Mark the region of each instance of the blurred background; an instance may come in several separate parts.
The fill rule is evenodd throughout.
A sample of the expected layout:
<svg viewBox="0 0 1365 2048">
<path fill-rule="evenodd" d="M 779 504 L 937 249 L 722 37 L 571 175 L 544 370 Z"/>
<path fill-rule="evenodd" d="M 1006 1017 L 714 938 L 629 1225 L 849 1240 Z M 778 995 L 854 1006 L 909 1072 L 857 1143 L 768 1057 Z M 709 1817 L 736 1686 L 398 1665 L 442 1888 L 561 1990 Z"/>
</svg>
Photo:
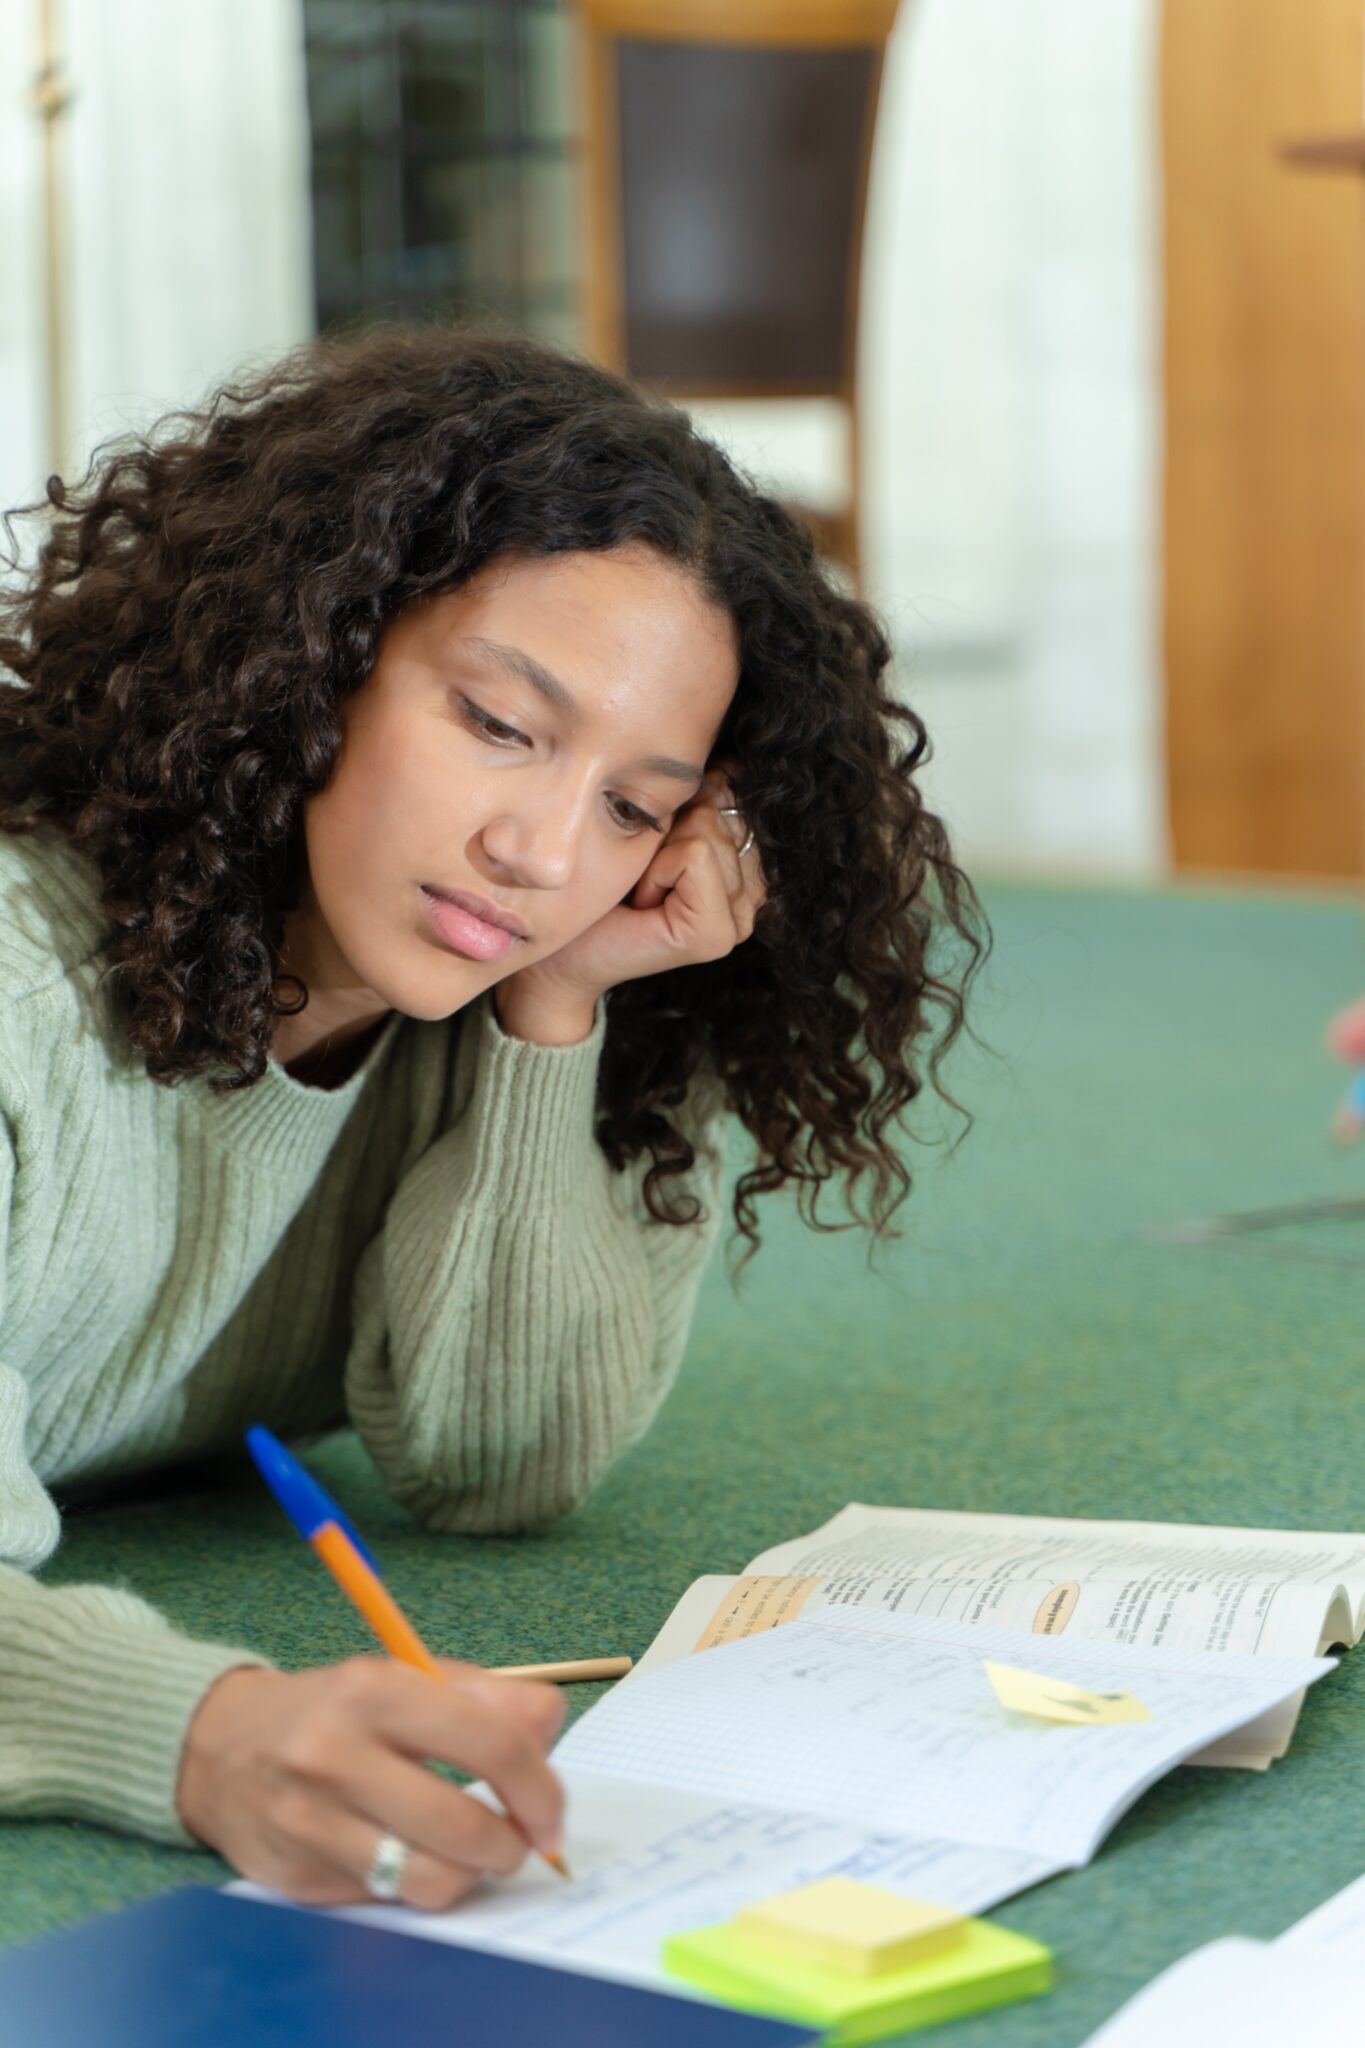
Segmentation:
<svg viewBox="0 0 1365 2048">
<path fill-rule="evenodd" d="M 0 0 L 0 500 L 31 502 L 51 471 L 78 472 L 100 439 L 143 424 L 307 336 L 391 315 L 500 322 L 600 356 L 679 400 L 810 520 L 832 561 L 880 607 L 897 641 L 898 685 L 927 719 L 936 749 L 931 786 L 969 865 L 989 872 L 1134 881 L 1227 874 L 1346 884 L 1365 872 L 1365 209 L 1365 7 L 1353 0 L 771 0 L 11 0 Z"/>
</svg>

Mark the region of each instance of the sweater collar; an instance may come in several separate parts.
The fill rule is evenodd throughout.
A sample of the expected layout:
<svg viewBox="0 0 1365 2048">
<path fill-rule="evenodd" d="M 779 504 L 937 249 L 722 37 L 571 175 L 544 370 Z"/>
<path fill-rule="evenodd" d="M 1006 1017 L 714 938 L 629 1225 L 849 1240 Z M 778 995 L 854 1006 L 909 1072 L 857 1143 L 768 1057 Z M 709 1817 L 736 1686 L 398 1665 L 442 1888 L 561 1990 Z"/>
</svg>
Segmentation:
<svg viewBox="0 0 1365 2048">
<path fill-rule="evenodd" d="M 186 1091 L 201 1125 L 216 1132 L 226 1143 L 287 1162 L 291 1174 L 309 1174 L 319 1167 L 372 1078 L 384 1063 L 404 1020 L 399 1011 L 392 1012 L 361 1063 L 342 1085 L 329 1090 L 301 1082 L 271 1056 L 262 1077 L 249 1087 L 225 1094 L 215 1094 L 203 1078 Z"/>
</svg>

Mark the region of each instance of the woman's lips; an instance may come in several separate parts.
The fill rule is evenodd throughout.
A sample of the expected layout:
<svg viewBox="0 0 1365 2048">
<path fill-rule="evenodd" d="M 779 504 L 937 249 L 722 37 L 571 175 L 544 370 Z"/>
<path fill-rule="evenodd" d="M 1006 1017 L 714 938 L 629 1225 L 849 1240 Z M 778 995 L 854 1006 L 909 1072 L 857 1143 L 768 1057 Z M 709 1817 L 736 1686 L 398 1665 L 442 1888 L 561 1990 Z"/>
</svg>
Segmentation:
<svg viewBox="0 0 1365 2048">
<path fill-rule="evenodd" d="M 484 961 L 499 960 L 521 942 L 516 935 L 479 917 L 448 899 L 437 895 L 422 884 L 420 891 L 423 904 L 434 930 L 447 946 L 466 957 Z"/>
</svg>

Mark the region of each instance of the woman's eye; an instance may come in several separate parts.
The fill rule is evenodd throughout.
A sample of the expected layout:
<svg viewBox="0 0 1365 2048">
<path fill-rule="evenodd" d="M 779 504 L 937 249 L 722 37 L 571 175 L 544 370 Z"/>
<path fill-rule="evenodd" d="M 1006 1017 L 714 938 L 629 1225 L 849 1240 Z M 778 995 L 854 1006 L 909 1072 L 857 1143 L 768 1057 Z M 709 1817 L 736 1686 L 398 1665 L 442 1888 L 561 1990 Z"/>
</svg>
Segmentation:
<svg viewBox="0 0 1365 2048">
<path fill-rule="evenodd" d="M 489 714 L 468 698 L 460 698 L 460 708 L 466 722 L 482 737 L 499 746 L 532 744 L 526 734 Z M 660 833 L 663 829 L 662 821 L 623 799 L 613 797 L 610 801 L 613 818 L 624 830 L 635 834 L 649 829 Z"/>
<path fill-rule="evenodd" d="M 662 821 L 624 800 L 613 798 L 612 802 L 613 814 L 623 829 L 633 832 L 638 832 L 648 829 L 659 833 L 662 829 Z"/>
<path fill-rule="evenodd" d="M 470 700 L 465 698 L 461 700 L 462 711 L 466 719 L 478 732 L 499 744 L 516 743 L 530 743 L 525 734 L 488 714 Z"/>
</svg>

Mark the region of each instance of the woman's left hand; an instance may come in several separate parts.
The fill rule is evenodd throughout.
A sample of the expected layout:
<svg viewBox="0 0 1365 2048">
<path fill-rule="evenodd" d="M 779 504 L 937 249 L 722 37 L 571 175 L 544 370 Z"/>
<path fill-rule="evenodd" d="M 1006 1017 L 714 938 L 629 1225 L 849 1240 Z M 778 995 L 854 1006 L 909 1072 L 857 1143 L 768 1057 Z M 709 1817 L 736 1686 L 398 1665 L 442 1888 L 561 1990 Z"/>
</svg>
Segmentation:
<svg viewBox="0 0 1365 2048">
<path fill-rule="evenodd" d="M 749 937 L 768 893 L 756 845 L 739 855 L 749 830 L 742 816 L 721 816 L 721 807 L 735 803 L 722 772 L 712 770 L 697 797 L 682 810 L 629 897 L 559 951 L 497 984 L 497 1008 L 503 1027 L 518 1036 L 538 1037 L 535 1018 L 577 1018 L 586 1036 L 598 997 L 621 983 L 685 965 L 723 958 Z"/>
</svg>

